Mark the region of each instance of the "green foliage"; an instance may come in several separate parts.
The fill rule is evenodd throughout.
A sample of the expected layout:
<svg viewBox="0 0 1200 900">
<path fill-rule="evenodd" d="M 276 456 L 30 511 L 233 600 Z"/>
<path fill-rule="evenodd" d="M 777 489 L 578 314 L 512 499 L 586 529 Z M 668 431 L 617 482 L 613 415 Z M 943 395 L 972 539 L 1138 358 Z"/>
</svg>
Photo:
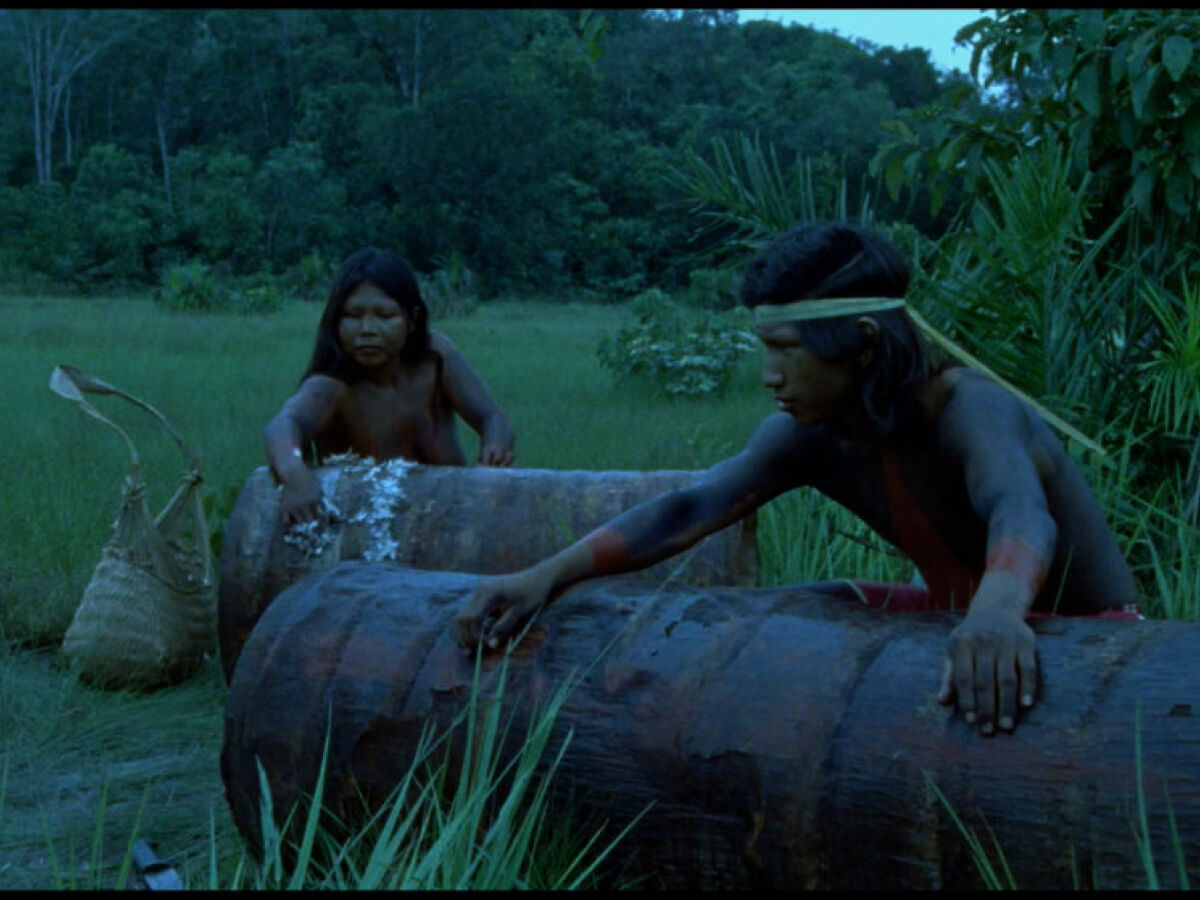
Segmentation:
<svg viewBox="0 0 1200 900">
<path fill-rule="evenodd" d="M 260 273 L 246 278 L 230 292 L 228 306 L 235 311 L 250 314 L 265 314 L 277 312 L 283 307 L 285 296 L 279 280 L 269 273 Z"/>
<path fill-rule="evenodd" d="M 1017 890 L 1019 887 L 1005 857 L 1003 850 L 990 825 L 984 819 L 984 825 L 988 832 L 997 859 L 994 864 L 988 850 L 973 829 L 964 823 L 937 784 L 931 773 L 924 771 L 925 782 L 933 792 L 958 832 L 968 846 L 972 860 L 985 887 L 990 890 Z"/>
<path fill-rule="evenodd" d="M 130 283 L 146 282 L 147 277 L 146 260 L 162 241 L 167 211 L 161 199 L 148 164 L 127 151 L 112 144 L 96 144 L 91 147 L 81 161 L 71 192 L 71 204 L 83 226 L 81 230 L 81 249 L 83 256 L 79 276 L 90 283 L 105 282 Z"/>
<path fill-rule="evenodd" d="M 14 274 L 30 271 L 48 277 L 61 284 L 75 285 L 77 273 L 84 267 L 83 238 L 81 225 L 76 218 L 67 192 L 60 183 L 50 183 L 0 189 L 0 225 L 5 239 L 0 240 L 0 258 L 7 273 Z"/>
<path fill-rule="evenodd" d="M 963 230 L 945 241 L 933 261 L 920 301 L 935 323 L 1010 382 L 1036 398 L 1049 398 L 1103 421 L 1123 399 L 1109 381 L 1127 362 L 1110 338 L 1135 276 L 1116 272 L 1102 274 L 1095 261 L 1124 221 L 1118 218 L 1096 241 L 1088 238 L 1086 227 L 1093 212 L 1086 193 L 1074 190 L 1064 150 L 1046 145 L 1002 165 L 989 161 L 982 165 L 990 190 L 977 201 Z"/>
<path fill-rule="evenodd" d="M 1149 414 L 1169 432 L 1186 435 L 1195 434 L 1200 423 L 1200 283 L 1190 287 L 1185 275 L 1179 299 L 1174 302 L 1156 284 L 1148 284 L 1143 288 L 1142 299 L 1151 311 L 1163 337 L 1139 368 L 1146 380 L 1146 393 L 1149 397 Z"/>
<path fill-rule="evenodd" d="M 268 273 L 259 274 L 237 281 L 221 277 L 209 266 L 200 261 L 169 266 L 164 270 L 160 286 L 153 294 L 155 302 L 168 309 L 183 312 L 235 312 L 252 314 L 276 312 L 282 308 L 285 298 L 284 289 L 278 279 Z"/>
<path fill-rule="evenodd" d="M 722 257 L 736 254 L 740 258 L 762 246 L 767 240 L 800 222 L 823 219 L 854 220 L 867 224 L 874 218 L 866 193 L 852 216 L 846 177 L 836 171 L 828 157 L 814 160 L 797 156 L 791 169 L 785 172 L 778 162 L 773 145 L 764 148 L 760 140 L 738 133 L 733 148 L 722 137 L 712 140 L 712 163 L 690 149 L 684 155 L 682 163 L 670 173 L 672 182 L 690 202 L 691 211 L 707 222 L 699 231 L 720 242 L 715 252 Z"/>
<path fill-rule="evenodd" d="M 287 292 L 302 299 L 315 302 L 325 302 L 335 273 L 336 266 L 330 260 L 319 252 L 313 251 L 302 256 L 296 264 L 288 269 L 283 279 Z"/>
<path fill-rule="evenodd" d="M 199 256 L 210 263 L 226 262 L 239 271 L 257 271 L 263 263 L 262 250 L 265 234 L 263 227 L 263 211 L 254 204 L 251 189 L 254 167 L 252 160 L 246 155 L 223 150 L 207 155 L 185 149 L 174 159 L 176 208 L 180 230 Z"/>
<path fill-rule="evenodd" d="M 429 309 L 430 320 L 435 323 L 441 319 L 468 315 L 474 312 L 478 305 L 478 298 L 475 292 L 475 278 L 461 253 L 453 252 L 441 260 L 442 265 L 429 276 L 418 276 L 422 297 Z"/>
<path fill-rule="evenodd" d="M 320 251 L 336 247 L 341 243 L 343 228 L 338 218 L 345 201 L 345 190 L 340 180 L 326 171 L 320 145 L 315 142 L 293 142 L 283 147 L 273 149 L 253 179 L 253 200 L 264 224 L 263 244 L 266 257 L 270 263 L 281 265 Z"/>
<path fill-rule="evenodd" d="M 160 288 L 154 295 L 155 301 L 169 309 L 180 311 L 204 311 L 216 309 L 223 305 L 217 279 L 210 267 L 200 262 L 171 266 L 164 271 Z"/>
<path fill-rule="evenodd" d="M 695 315 L 682 308 L 659 290 L 652 288 L 635 297 L 628 306 L 635 322 L 623 326 L 600 342 L 596 353 L 601 365 L 621 382 L 628 378 L 640 380 L 672 395 L 705 396 L 723 394 L 740 356 L 758 347 L 753 335 L 748 329 L 745 316 L 734 313 Z"/>
<path fill-rule="evenodd" d="M 941 80 L 923 51 L 862 45 L 805 27 L 759 22 L 739 26 L 732 11 L 659 12 L 633 9 L 138 9 L 11 11 L 0 24 L 0 96 L 0 186 L 20 192 L 0 208 L 0 264 L 9 278 L 33 275 L 89 290 L 155 282 L 163 266 L 197 260 L 241 276 L 264 270 L 291 274 L 309 253 L 335 260 L 370 242 L 398 247 L 420 272 L 433 272 L 449 253 L 463 255 L 480 298 L 531 291 L 617 302 L 651 286 L 680 290 L 692 270 L 713 260 L 697 258 L 691 222 L 665 172 L 681 153 L 752 133 L 776 148 L 782 172 L 801 157 L 844 174 L 854 209 L 866 195 L 865 164 L 877 140 L 871 123 L 941 94 Z M 45 78 L 29 84 L 31 46 L 20 39 L 23 27 L 49 28 L 63 43 Z M 55 209 L 35 188 L 63 191 Z M 41 113 L 38 138 L 30 141 L 30 113 Z"/>
<path fill-rule="evenodd" d="M 1070 148 L 1071 176 L 1077 186 L 1090 173 L 1099 208 L 1098 222 L 1107 222 L 1131 205 L 1163 244 L 1157 261 L 1172 260 L 1174 247 L 1191 236 L 1200 188 L 1200 67 L 1191 64 L 1200 36 L 1200 19 L 1189 9 L 1009 9 L 985 16 L 960 31 L 958 38 L 973 45 L 971 72 L 975 77 L 984 58 L 991 68 L 984 85 L 1006 85 L 1008 92 L 1006 105 L 979 104 L 969 92 L 961 93 L 948 104 L 902 115 L 889 126 L 897 138 L 879 149 L 871 166 L 884 174 L 893 196 L 928 179 L 935 207 L 955 183 L 961 190 L 960 198 L 973 198 L 986 189 L 980 164 L 985 158 L 1001 162 L 1041 142 Z M 921 128 L 922 121 L 937 120 L 934 128 Z"/>
<path fill-rule="evenodd" d="M 688 275 L 688 286 L 682 295 L 682 301 L 689 306 L 700 309 L 721 310 L 729 310 L 737 307 L 740 301 L 740 292 L 742 273 L 737 267 L 692 269 Z"/>
</svg>

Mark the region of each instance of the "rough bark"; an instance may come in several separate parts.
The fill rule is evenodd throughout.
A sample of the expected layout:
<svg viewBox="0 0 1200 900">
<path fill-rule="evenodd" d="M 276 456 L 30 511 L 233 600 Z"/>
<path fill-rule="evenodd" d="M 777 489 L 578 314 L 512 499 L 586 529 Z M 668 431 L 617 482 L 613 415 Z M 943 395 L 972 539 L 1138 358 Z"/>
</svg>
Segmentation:
<svg viewBox="0 0 1200 900">
<path fill-rule="evenodd" d="M 394 503 L 389 535 L 397 543 L 392 561 L 420 569 L 493 574 L 516 571 L 542 560 L 627 509 L 667 491 L 688 485 L 699 473 L 688 471 L 570 471 L 417 466 L 410 467 L 401 482 L 403 495 Z M 367 524 L 350 521 L 356 512 L 370 508 L 372 485 L 354 469 L 318 468 L 318 478 L 337 474 L 333 495 L 342 519 L 331 545 L 315 557 L 285 542 L 285 532 L 279 517 L 279 496 L 268 469 L 261 466 L 246 479 L 228 521 L 222 549 L 218 599 L 221 654 L 228 679 L 241 647 L 271 599 L 288 585 L 344 559 L 363 559 L 373 544 Z M 645 570 L 641 576 L 661 582 L 669 579 L 695 584 L 755 584 L 759 565 L 753 515 L 705 539 L 685 554 Z"/>
<path fill-rule="evenodd" d="M 1167 797 L 1192 884 L 1200 875 L 1200 623 L 1053 619 L 1035 622 L 1044 682 L 1039 701 L 1013 732 L 986 739 L 933 698 L 954 613 L 890 613 L 866 607 L 830 586 L 765 589 L 665 585 L 624 577 L 578 584 L 542 613 L 510 660 L 505 700 L 519 735 L 529 714 L 573 670 L 590 669 L 557 716 L 555 747 L 569 728 L 573 739 L 553 783 L 556 804 L 569 796 L 578 817 L 604 816 L 618 829 L 653 803 L 619 854 L 652 885 L 683 889 L 747 888 L 928 889 L 981 886 L 968 846 L 933 786 L 990 852 L 992 831 L 1020 888 L 1145 888 L 1147 881 L 1131 829 L 1138 819 L 1138 758 L 1151 842 L 1163 887 L 1178 882 Z M 478 576 L 346 561 L 287 590 L 270 606 L 243 651 L 229 689 L 221 767 L 234 820 L 252 846 L 258 841 L 256 759 L 264 765 L 279 817 L 315 785 L 327 721 L 332 726 L 326 806 L 353 823 L 355 785 L 375 804 L 398 782 L 426 722 L 447 723 L 470 696 L 474 662 L 452 643 L 448 622 Z M 479 695 L 493 696 L 499 656 L 483 660 Z"/>
</svg>

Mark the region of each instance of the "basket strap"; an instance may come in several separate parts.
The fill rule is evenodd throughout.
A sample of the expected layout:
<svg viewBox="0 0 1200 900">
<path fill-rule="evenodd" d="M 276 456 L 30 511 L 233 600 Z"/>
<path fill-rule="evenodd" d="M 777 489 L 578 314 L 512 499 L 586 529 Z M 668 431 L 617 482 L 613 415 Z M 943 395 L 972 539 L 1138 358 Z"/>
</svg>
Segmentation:
<svg viewBox="0 0 1200 900">
<path fill-rule="evenodd" d="M 57 366 L 52 372 L 49 385 L 50 389 L 59 395 L 77 403 L 84 412 L 111 427 L 121 436 L 127 446 L 133 467 L 139 466 L 139 458 L 135 447 L 125 431 L 90 405 L 84 397 L 77 381 L 68 371 L 70 367 Z"/>
<path fill-rule="evenodd" d="M 202 480 L 198 466 L 192 466 L 184 475 L 174 494 L 154 520 L 155 527 L 161 531 L 171 527 L 176 517 L 187 513 L 191 514 L 197 551 L 200 556 L 202 576 L 205 583 L 210 583 L 213 572 L 211 550 L 208 540 L 207 521 L 198 487 Z"/>
<path fill-rule="evenodd" d="M 175 441 L 186 460 L 186 467 L 180 486 L 155 519 L 155 528 L 161 528 L 179 512 L 181 504 L 189 504 L 194 523 L 195 539 L 202 563 L 205 580 L 211 579 L 212 569 L 211 551 L 208 542 L 207 525 L 198 489 L 201 478 L 200 460 L 191 450 L 180 435 L 157 409 L 140 399 L 72 366 L 59 364 L 52 372 L 49 385 L 52 391 L 76 403 L 86 413 L 113 428 L 125 442 L 131 456 L 131 476 L 135 482 L 141 483 L 139 456 L 131 440 L 124 430 L 93 407 L 85 398 L 84 393 L 113 395 L 121 397 L 151 414 Z"/>
<path fill-rule="evenodd" d="M 75 402 L 88 414 L 114 428 L 126 442 L 133 460 L 137 462 L 138 456 L 128 435 L 118 426 L 91 406 L 83 395 L 84 393 L 103 394 L 119 396 L 150 413 L 176 442 L 186 460 L 193 465 L 198 465 L 198 460 L 181 436 L 158 410 L 140 399 L 72 366 L 59 364 L 52 373 L 49 386 L 52 391 Z"/>
</svg>

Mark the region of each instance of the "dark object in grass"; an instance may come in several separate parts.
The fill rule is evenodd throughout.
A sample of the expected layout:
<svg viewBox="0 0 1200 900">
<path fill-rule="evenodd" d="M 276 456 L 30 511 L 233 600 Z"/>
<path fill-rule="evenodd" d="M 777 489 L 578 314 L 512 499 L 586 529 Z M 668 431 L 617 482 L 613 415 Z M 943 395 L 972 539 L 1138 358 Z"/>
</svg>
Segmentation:
<svg viewBox="0 0 1200 900">
<path fill-rule="evenodd" d="M 364 466 L 319 468 L 319 480 L 332 482 L 332 498 L 341 520 L 326 527 L 331 540 L 322 553 L 314 556 L 289 543 L 279 513 L 279 493 L 266 467 L 259 467 L 246 479 L 227 523 L 219 567 L 218 624 L 222 661 L 227 680 L 231 676 L 239 651 L 270 600 L 290 584 L 343 560 L 379 558 L 380 540 L 372 501 L 385 500 L 384 507 L 392 513 L 382 535 L 395 541 L 393 561 L 418 569 L 493 574 L 515 571 L 543 559 L 627 509 L 664 492 L 687 485 L 700 473 L 688 471 L 571 471 L 402 465 L 397 498 L 379 497 L 378 486 L 364 475 Z M 691 584 L 755 584 L 759 565 L 754 515 L 705 539 L 686 555 L 667 560 L 641 574 L 658 582 L 669 578 Z M 363 513 L 367 521 L 353 521 Z"/>
<path fill-rule="evenodd" d="M 169 863 L 159 859 L 156 853 L 156 842 L 142 837 L 132 847 L 131 856 L 135 872 L 146 889 L 153 890 L 184 890 L 184 885 L 179 875 Z"/>
<path fill-rule="evenodd" d="M 934 700 L 953 613 L 887 612 L 868 608 L 837 584 L 778 589 L 655 585 L 621 576 L 580 583 L 540 614 L 510 657 L 504 698 L 519 736 L 538 699 L 547 699 L 569 671 L 593 666 L 561 709 L 550 746 L 575 733 L 552 784 L 554 800 L 622 828 L 650 803 L 654 805 L 618 850 L 649 883 L 675 889 L 956 889 L 982 886 L 971 852 L 936 791 L 992 852 L 991 831 L 1021 888 L 1145 888 L 1148 882 L 1132 830 L 1142 799 L 1161 886 L 1177 886 L 1179 851 L 1194 885 L 1200 878 L 1200 718 L 1172 712 L 1200 696 L 1200 622 L 1063 619 L 1036 620 L 1043 677 L 1042 696 L 1014 733 L 987 738 Z M 234 820 L 252 848 L 259 842 L 257 759 L 265 768 L 278 818 L 315 785 L 328 722 L 332 727 L 324 803 L 331 814 L 355 822 L 357 790 L 375 804 L 399 782 L 426 722 L 446 726 L 470 696 L 474 661 L 453 643 L 449 621 L 479 576 L 347 561 L 283 592 L 268 609 L 241 654 L 228 694 L 221 768 Z M 479 696 L 492 696 L 500 656 L 484 657 Z"/>
</svg>

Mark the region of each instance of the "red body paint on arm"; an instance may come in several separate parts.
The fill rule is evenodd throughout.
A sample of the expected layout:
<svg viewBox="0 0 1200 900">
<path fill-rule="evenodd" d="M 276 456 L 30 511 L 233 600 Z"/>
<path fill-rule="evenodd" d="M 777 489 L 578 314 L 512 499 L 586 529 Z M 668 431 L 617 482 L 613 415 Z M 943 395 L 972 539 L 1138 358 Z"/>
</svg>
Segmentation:
<svg viewBox="0 0 1200 900">
<path fill-rule="evenodd" d="M 1031 596 L 1036 597 L 1042 586 L 1047 575 L 1047 565 L 1042 555 L 1020 538 L 1003 537 L 993 541 L 988 550 L 986 565 L 986 571 L 1004 571 L 1013 575 L 1030 588 Z"/>
<path fill-rule="evenodd" d="M 623 535 L 618 531 L 610 527 L 601 527 L 584 538 L 584 543 L 591 549 L 593 557 L 593 575 L 604 575 L 626 568 L 629 556 L 629 547 Z"/>
</svg>

